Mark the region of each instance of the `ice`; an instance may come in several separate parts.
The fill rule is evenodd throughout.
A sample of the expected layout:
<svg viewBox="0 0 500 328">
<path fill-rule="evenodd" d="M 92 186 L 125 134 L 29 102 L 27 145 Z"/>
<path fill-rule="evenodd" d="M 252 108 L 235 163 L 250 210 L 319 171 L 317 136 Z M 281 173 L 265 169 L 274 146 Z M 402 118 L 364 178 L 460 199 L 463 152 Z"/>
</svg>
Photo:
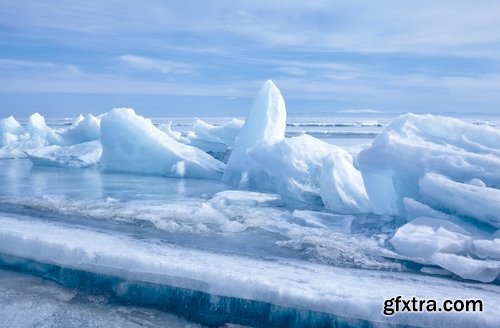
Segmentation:
<svg viewBox="0 0 500 328">
<path fill-rule="evenodd" d="M 365 192 L 360 173 L 353 167 L 351 155 L 344 150 L 308 135 L 301 135 L 296 137 L 287 138 L 272 144 L 262 143 L 250 150 L 249 155 L 259 169 L 253 172 L 264 171 L 270 178 L 264 180 L 261 176 L 249 176 L 250 187 L 265 188 L 270 184 L 282 197 L 295 200 L 314 205 L 325 205 L 328 209 L 341 213 L 357 213 L 370 212 L 371 208 Z"/>
<path fill-rule="evenodd" d="M 460 226 L 446 220 L 424 217 L 419 217 L 400 227 L 389 241 L 398 253 L 420 263 L 437 265 L 463 278 L 484 282 L 491 282 L 497 279 L 500 273 L 500 261 L 488 259 L 496 257 L 495 240 L 478 239 Z M 481 260 L 474 257 L 481 257 Z"/>
<path fill-rule="evenodd" d="M 148 307 L 131 306 L 125 303 L 119 303 L 107 295 L 96 295 L 72 288 L 65 288 L 59 284 L 45 279 L 26 274 L 13 271 L 0 270 L 0 327 L 22 328 L 33 327 L 43 328 L 66 327 L 86 327 L 90 328 L 109 327 L 137 328 L 144 327 L 157 327 L 162 326 L 174 328 L 202 328 L 197 324 L 191 323 L 180 317 Z"/>
<path fill-rule="evenodd" d="M 170 137 L 175 140 L 183 143 L 188 144 L 190 143 L 189 139 L 182 136 L 181 132 L 176 131 L 172 130 L 171 125 L 172 127 L 172 121 L 168 121 L 167 123 L 163 123 L 158 125 L 158 129 L 159 129 L 165 133 Z"/>
<path fill-rule="evenodd" d="M 68 129 L 64 130 L 59 133 L 63 139 L 65 145 L 71 145 L 88 142 L 100 139 L 100 120 L 91 114 L 87 114 L 84 118 L 82 114 L 78 117 Z"/>
<path fill-rule="evenodd" d="M 151 121 L 135 114 L 133 109 L 122 108 L 113 110 L 103 117 L 101 123 L 101 140 L 103 151 L 100 161 L 105 168 L 117 171 L 162 175 L 168 177 L 183 177 L 219 179 L 223 172 L 225 165 L 201 150 L 178 142 L 154 126 Z"/>
<path fill-rule="evenodd" d="M 351 214 L 362 213 L 368 213 L 372 211 L 372 207 L 367 195 L 362 178 L 361 174 L 353 165 L 351 156 L 338 156 L 338 150 L 323 158 L 323 166 L 321 170 L 320 183 L 320 194 L 326 208 L 339 213 Z"/>
<path fill-rule="evenodd" d="M 475 254 L 482 259 L 490 259 L 500 261 L 500 238 L 496 238 L 491 240 L 483 239 L 479 239 L 472 242 Z"/>
<path fill-rule="evenodd" d="M 25 151 L 42 147 L 46 146 L 47 142 L 39 136 L 36 135 L 29 137 L 29 135 L 25 138 L 19 138 L 22 140 L 18 141 L 12 142 L 4 146 L 0 147 L 0 159 L 10 159 L 25 158 L 26 156 Z"/>
<path fill-rule="evenodd" d="M 234 119 L 223 125 L 218 125 L 218 126 L 210 124 L 200 119 L 196 119 L 194 126 L 194 133 L 197 138 L 210 142 L 223 143 L 229 146 L 233 146 L 236 138 L 244 124 L 244 120 Z"/>
<path fill-rule="evenodd" d="M 0 119 L 0 134 L 7 133 L 8 133 L 19 136 L 19 135 L 23 135 L 25 132 L 23 128 L 19 122 L 12 116 L 8 116 L 10 117 Z"/>
<path fill-rule="evenodd" d="M 4 132 L 0 134 L 0 147 L 2 147 L 16 142 L 19 141 L 19 136 L 9 132 Z"/>
<path fill-rule="evenodd" d="M 247 153 L 249 149 L 254 147 L 261 142 L 272 144 L 285 138 L 286 120 L 286 109 L 285 102 L 280 92 L 273 82 L 268 79 L 261 87 L 255 99 L 252 107 L 234 143 L 234 148 L 228 161 L 226 169 L 223 176 L 223 181 L 234 186 L 237 186 L 245 182 L 251 163 Z"/>
<path fill-rule="evenodd" d="M 233 313 L 249 313 L 260 309 L 242 301 L 263 302 L 278 306 L 287 307 L 289 312 L 307 308 L 309 319 L 320 312 L 336 316 L 337 320 L 348 318 L 388 324 L 423 326 L 469 327 L 473 326 L 495 327 L 500 306 L 499 286 L 471 284 L 412 274 L 392 272 L 378 272 L 334 267 L 294 260 L 279 260 L 269 261 L 247 257 L 180 247 L 158 241 L 150 241 L 123 234 L 110 234 L 58 224 L 2 216 L 2 225 L 0 231 L 0 254 L 35 260 L 41 265 L 33 265 L 20 261 L 12 261 L 15 265 L 47 275 L 64 283 L 83 281 L 78 278 L 77 271 L 89 278 L 94 272 L 107 282 L 107 290 L 118 295 L 145 295 L 137 292 L 141 282 L 174 287 L 171 294 L 161 294 L 185 303 L 193 295 L 193 291 L 209 294 L 212 301 L 210 309 L 225 308 L 224 304 L 242 305 L 233 309 Z M 444 299 L 461 299 L 480 298 L 485 304 L 483 312 L 441 313 L 427 313 L 403 312 L 391 317 L 384 316 L 381 311 L 385 299 L 389 299 L 401 294 L 404 298 L 434 299 L 441 303 Z M 70 268 L 72 271 L 57 271 L 57 267 Z M 238 320 L 236 315 L 227 317 L 229 321 Z M 230 297 L 231 302 L 219 297 Z M 73 280 L 65 280 L 70 274 Z M 113 279 L 104 277 L 118 277 Z"/>
<path fill-rule="evenodd" d="M 9 145 L 17 142 L 25 138 L 24 134 L 25 132 L 23 128 L 17 120 L 12 116 L 6 118 L 0 119 L 0 147 Z M 2 152 L 0 148 L 0 153 Z"/>
<path fill-rule="evenodd" d="M 370 147 L 361 151 L 358 157 L 359 166 L 362 173 L 369 197 L 373 204 L 375 212 L 381 214 L 404 215 L 403 197 L 409 197 L 420 201 L 418 183 L 427 171 L 443 175 L 456 182 L 463 183 L 472 179 L 480 179 L 489 188 L 500 188 L 500 130 L 487 126 L 479 126 L 461 121 L 457 119 L 439 116 L 406 114 L 395 119 L 374 141 Z"/>
<path fill-rule="evenodd" d="M 470 248 L 471 242 L 471 238 L 470 234 L 459 226 L 445 220 L 423 217 L 415 219 L 399 228 L 390 240 L 390 242 L 400 254 L 418 258 L 427 259 L 436 252 L 443 252 L 464 254 Z"/>
<path fill-rule="evenodd" d="M 61 146 L 53 145 L 26 151 L 27 155 L 34 165 L 44 166 L 67 167 L 81 168 L 95 165 L 98 163 L 102 153 L 102 148 L 99 141 L 91 141 L 89 142 L 81 143 L 69 146 Z"/>
<path fill-rule="evenodd" d="M 427 203 L 439 208 L 444 208 L 458 215 L 467 216 L 488 224 L 496 228 L 500 228 L 500 190 L 498 189 L 456 182 L 442 175 L 431 173 L 427 173 L 418 182 L 420 198 Z"/>
<path fill-rule="evenodd" d="M 27 126 L 27 130 L 30 134 L 32 138 L 38 137 L 47 145 L 59 145 L 64 144 L 64 139 L 49 127 L 47 125 L 43 116 L 38 113 L 33 113 L 29 118 Z"/>
<path fill-rule="evenodd" d="M 260 207 L 265 206 L 276 206 L 280 207 L 285 205 L 282 200 L 280 196 L 275 194 L 263 193 L 249 191 L 235 190 L 227 190 L 215 194 L 211 200 L 212 204 L 218 204 L 218 208 L 225 205 L 231 205 L 258 206 Z"/>
</svg>

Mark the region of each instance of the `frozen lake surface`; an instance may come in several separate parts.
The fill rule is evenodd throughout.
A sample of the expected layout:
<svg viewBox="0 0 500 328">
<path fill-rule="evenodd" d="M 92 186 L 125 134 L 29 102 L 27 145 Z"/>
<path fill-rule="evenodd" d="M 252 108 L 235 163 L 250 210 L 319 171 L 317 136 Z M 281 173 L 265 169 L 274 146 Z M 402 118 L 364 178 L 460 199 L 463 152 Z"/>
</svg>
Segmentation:
<svg viewBox="0 0 500 328">
<path fill-rule="evenodd" d="M 398 254 L 388 241 L 405 222 L 401 216 L 376 214 L 338 214 L 319 206 L 282 198 L 279 194 L 238 190 L 218 180 L 168 178 L 154 175 L 116 173 L 97 165 L 84 169 L 34 166 L 29 159 L 0 159 L 0 263 L 5 268 L 33 274 L 29 276 L 11 271 L 0 270 L 2 320 L 13 320 L 21 326 L 36 326 L 45 319 L 57 326 L 67 317 L 74 322 L 83 321 L 85 326 L 97 326 L 110 321 L 119 326 L 197 326 L 160 310 L 166 310 L 208 325 L 231 323 L 251 325 L 328 326 L 335 324 L 350 326 L 392 325 L 397 326 L 495 326 L 500 308 L 500 290 L 497 283 L 485 284 L 464 280 L 427 262 Z M 323 118 L 292 118 L 287 121 L 286 137 L 306 133 L 343 148 L 353 155 L 369 145 L 390 121 L 390 117 L 345 117 L 331 119 Z M 402 313 L 386 317 L 382 313 L 384 301 L 398 295 L 428 299 L 481 299 L 485 304 L 483 313 Z M 193 118 L 159 118 L 152 121 L 157 125 L 172 120 L 171 128 L 186 135 L 193 128 Z M 51 128 L 62 128 L 69 122 L 63 118 L 46 121 Z M 29 307 L 35 309 L 32 317 L 22 319 L 19 314 Z M 227 123 L 228 119 L 206 119 L 215 126 Z M 60 283 L 56 285 L 33 276 L 38 276 Z M 185 303 L 188 310 L 172 304 Z M 266 317 L 256 317 L 255 313 L 266 313 Z M 98 314 L 87 319 L 89 312 Z M 496 124 L 494 119 L 488 119 L 489 124 Z"/>
</svg>

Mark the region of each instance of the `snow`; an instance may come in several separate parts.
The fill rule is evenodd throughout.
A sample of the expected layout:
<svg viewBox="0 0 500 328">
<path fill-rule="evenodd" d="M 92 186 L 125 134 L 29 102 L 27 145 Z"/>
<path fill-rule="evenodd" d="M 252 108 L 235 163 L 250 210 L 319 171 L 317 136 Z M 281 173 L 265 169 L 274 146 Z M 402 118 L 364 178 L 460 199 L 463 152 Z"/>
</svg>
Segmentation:
<svg viewBox="0 0 500 328">
<path fill-rule="evenodd" d="M 59 133 L 63 139 L 65 145 L 72 145 L 92 141 L 100 139 L 100 120 L 91 114 L 87 114 L 84 118 L 82 114 L 78 117 L 68 129 L 64 130 Z"/>
<path fill-rule="evenodd" d="M 78 167 L 82 168 L 92 166 L 97 164 L 102 153 L 102 148 L 99 141 L 91 141 L 89 142 L 81 143 L 69 146 L 60 146 L 54 145 L 25 151 L 33 165 L 44 166 L 67 167 Z"/>
<path fill-rule="evenodd" d="M 295 137 L 287 138 L 272 144 L 262 143 L 250 150 L 248 154 L 258 169 L 254 169 L 249 178 L 250 187 L 263 188 L 270 187 L 277 191 L 282 197 L 295 200 L 314 205 L 320 205 L 324 203 L 327 208 L 338 213 L 359 213 L 370 212 L 370 204 L 366 195 L 360 173 L 353 166 L 352 156 L 344 150 L 308 135 L 302 135 Z M 266 179 L 260 176 L 262 171 L 270 178 Z"/>
<path fill-rule="evenodd" d="M 291 308 L 328 313 L 344 317 L 370 320 L 374 322 L 416 326 L 468 327 L 472 326 L 495 327 L 500 306 L 500 290 L 498 286 L 470 284 L 414 274 L 391 272 L 378 272 L 334 267 L 292 260 L 279 260 L 267 261 L 240 256 L 179 247 L 168 243 L 152 242 L 127 235 L 111 235 L 100 232 L 51 223 L 3 216 L 0 231 L 0 252 L 68 268 L 114 276 L 128 280 L 161 284 L 235 298 L 260 301 Z M 461 299 L 480 298 L 485 304 L 483 312 L 443 313 L 413 313 L 403 312 L 391 317 L 383 316 L 381 309 L 385 300 L 395 296 L 395 292 L 405 298 L 434 299 L 439 302 L 445 299 Z"/>
<path fill-rule="evenodd" d="M 370 147 L 361 151 L 358 157 L 359 166 L 363 176 L 368 195 L 373 204 L 375 212 L 381 214 L 404 215 L 403 197 L 409 197 L 420 201 L 418 182 L 428 172 L 440 174 L 458 183 L 464 183 L 472 179 L 479 179 L 489 188 L 500 188 L 500 130 L 487 126 L 479 126 L 456 119 L 447 117 L 428 115 L 405 114 L 398 117 L 375 139 Z"/>
<path fill-rule="evenodd" d="M 101 140 L 103 151 L 100 161 L 105 168 L 116 171 L 162 175 L 168 177 L 183 177 L 219 179 L 223 172 L 225 165 L 199 149 L 177 142 L 166 134 L 155 127 L 149 119 L 136 115 L 133 109 L 125 108 L 119 108 L 111 111 L 102 118 L 101 125 Z"/>
<path fill-rule="evenodd" d="M 261 87 L 255 99 L 252 107 L 234 143 L 234 148 L 228 161 L 226 169 L 223 176 L 223 181 L 231 185 L 236 186 L 244 184 L 250 168 L 250 161 L 247 152 L 261 142 L 272 144 L 285 138 L 286 120 L 286 109 L 285 102 L 279 90 L 272 81 L 268 80 Z"/>
</svg>

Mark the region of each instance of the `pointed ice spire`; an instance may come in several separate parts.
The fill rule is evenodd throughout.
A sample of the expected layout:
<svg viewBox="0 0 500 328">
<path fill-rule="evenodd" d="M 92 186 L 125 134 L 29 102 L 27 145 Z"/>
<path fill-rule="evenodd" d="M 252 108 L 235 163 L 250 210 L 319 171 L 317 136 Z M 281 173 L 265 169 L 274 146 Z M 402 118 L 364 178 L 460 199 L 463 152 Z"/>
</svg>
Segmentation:
<svg viewBox="0 0 500 328">
<path fill-rule="evenodd" d="M 254 101 L 253 105 L 241 130 L 235 141 L 235 146 L 227 164 L 226 170 L 223 177 L 223 181 L 235 186 L 239 185 L 247 172 L 251 159 L 247 156 L 247 151 L 261 142 L 273 143 L 278 141 L 284 139 L 286 126 L 286 109 L 285 102 L 279 90 L 271 80 L 267 80 L 261 87 Z"/>
</svg>

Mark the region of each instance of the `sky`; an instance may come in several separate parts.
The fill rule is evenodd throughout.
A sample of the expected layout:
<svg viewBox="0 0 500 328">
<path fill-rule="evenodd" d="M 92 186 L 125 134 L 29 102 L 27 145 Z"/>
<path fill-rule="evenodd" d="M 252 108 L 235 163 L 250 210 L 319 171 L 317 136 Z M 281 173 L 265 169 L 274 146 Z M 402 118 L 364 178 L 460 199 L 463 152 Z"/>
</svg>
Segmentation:
<svg viewBox="0 0 500 328">
<path fill-rule="evenodd" d="M 423 0 L 419 1 L 285 0 L 220 1 L 108 0 L 15 0 L 0 0 L 0 116 L 26 116 L 36 111 L 50 117 L 74 116 L 80 113 L 103 113 L 115 107 L 132 107 L 147 116 L 239 116 L 248 110 L 261 83 L 271 78 L 282 92 L 290 114 L 309 115 L 359 111 L 363 112 L 500 113 L 500 1 Z"/>
</svg>

